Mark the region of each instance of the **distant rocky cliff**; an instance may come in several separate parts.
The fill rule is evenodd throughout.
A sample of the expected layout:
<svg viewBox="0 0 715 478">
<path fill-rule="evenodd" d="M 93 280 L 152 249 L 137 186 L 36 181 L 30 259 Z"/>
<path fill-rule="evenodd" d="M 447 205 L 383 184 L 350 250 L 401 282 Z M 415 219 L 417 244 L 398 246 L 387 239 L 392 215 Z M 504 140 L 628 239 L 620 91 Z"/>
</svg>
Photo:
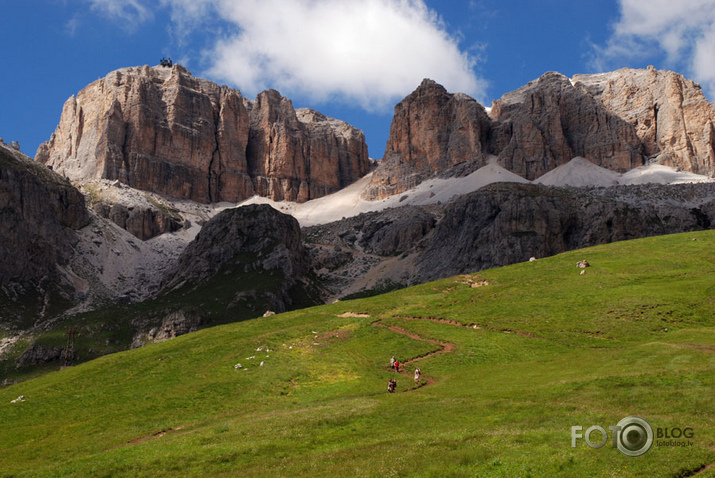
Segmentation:
<svg viewBox="0 0 715 478">
<path fill-rule="evenodd" d="M 116 179 L 132 187 L 172 197 L 202 202 L 239 201 L 258 193 L 279 200 L 306 201 L 338 190 L 364 175 L 369 170 L 369 159 L 363 133 L 345 123 L 309 110 L 294 110 L 291 102 L 273 90 L 261 93 L 255 101 L 243 98 L 240 92 L 193 76 L 179 64 L 171 68 L 146 66 L 120 69 L 91 84 L 65 103 L 59 125 L 49 141 L 39 146 L 36 158 L 72 180 Z"/>
<path fill-rule="evenodd" d="M 411 94 L 396 106 L 385 155 L 364 194 L 366 199 L 377 199 L 402 192 L 437 174 L 458 174 L 470 172 L 484 165 L 488 155 L 493 155 L 501 166 L 531 181 L 578 156 L 585 157 L 594 164 L 620 172 L 653 162 L 708 176 L 715 176 L 715 114 L 698 85 L 675 73 L 650 68 L 646 70 L 625 69 L 599 75 L 578 75 L 570 79 L 558 73 L 550 72 L 494 102 L 489 117 L 481 105 L 465 95 L 449 93 L 431 80 L 426 80 Z"/>
<path fill-rule="evenodd" d="M 491 113 L 493 121 L 488 148 L 491 153 L 497 156 L 500 165 L 529 180 L 533 180 L 579 155 L 600 166 L 621 172 L 643 165 L 642 147 L 633 126 L 606 108 L 589 94 L 585 87 L 573 83 L 566 77 L 558 73 L 547 73 L 515 91 L 506 94 L 494 103 Z"/>
<path fill-rule="evenodd" d="M 175 232 L 182 228 L 185 222 L 179 212 L 172 208 L 169 203 L 156 194 L 134 190 L 118 181 L 103 181 L 84 182 L 80 190 L 88 196 L 89 206 L 96 214 L 109 220 L 138 238 L 144 241 L 168 232 Z"/>
<path fill-rule="evenodd" d="M 444 216 L 430 236 L 421 247 L 416 265 L 417 282 L 422 282 L 464 273 L 526 261 L 531 257 L 548 257 L 565 251 L 618 241 L 674 233 L 708 229 L 715 225 L 715 185 L 711 183 L 668 186 L 625 186 L 610 188 L 556 188 L 537 185 L 510 183 L 498 183 L 461 197 L 447 206 Z"/>
<path fill-rule="evenodd" d="M 678 74 L 670 71 L 660 71 L 651 67 L 644 70 L 624 69 L 609 73 L 590 75 L 577 75 L 572 79 L 576 85 L 583 85 L 591 95 L 613 113 L 633 126 L 642 146 L 642 153 L 648 159 L 652 159 L 659 163 L 703 175 L 715 176 L 715 110 L 703 95 L 700 86 Z"/>
<path fill-rule="evenodd" d="M 424 80 L 416 90 L 396 106 L 384 157 L 374 174 L 370 186 L 364 195 L 366 199 L 374 200 L 400 193 L 415 186 L 438 171 L 443 171 L 468 162 L 481 166 L 486 164 L 486 148 L 490 125 L 490 120 L 482 106 L 466 95 L 449 93 L 440 85 L 431 80 Z"/>
<path fill-rule="evenodd" d="M 580 188 L 558 187 L 513 183 L 497 183 L 460 197 L 446 205 L 408 206 L 363 214 L 331 223 L 306 228 L 304 234 L 309 243 L 314 272 L 336 297 L 369 295 L 423 282 L 544 257 L 575 249 L 643 237 L 715 228 L 715 183 L 664 185 L 642 185 Z"/>
<path fill-rule="evenodd" d="M 50 285 L 58 281 L 58 267 L 67 263 L 77 242 L 76 230 L 90 222 L 83 195 L 65 179 L 5 145 L 0 146 L 0 230 L 0 287 L 12 296 L 12 286 L 28 284 L 36 285 L 43 281 Z M 0 319 L 6 318 L 0 314 Z"/>
</svg>

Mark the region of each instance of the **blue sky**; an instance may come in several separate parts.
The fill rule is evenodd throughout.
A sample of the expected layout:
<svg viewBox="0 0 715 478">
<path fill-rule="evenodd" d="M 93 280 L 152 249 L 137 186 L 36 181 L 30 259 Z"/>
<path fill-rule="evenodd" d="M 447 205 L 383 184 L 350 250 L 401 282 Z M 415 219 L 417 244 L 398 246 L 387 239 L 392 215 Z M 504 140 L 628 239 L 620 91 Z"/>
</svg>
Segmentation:
<svg viewBox="0 0 715 478">
<path fill-rule="evenodd" d="M 468 93 L 489 107 L 491 101 L 550 70 L 569 75 L 605 71 L 623 67 L 643 68 L 648 65 L 673 70 L 700 82 L 711 102 L 715 96 L 715 0 L 600 0 L 596 1 L 566 0 L 147 0 L 2 0 L 0 7 L 0 136 L 7 142 L 18 140 L 24 152 L 33 157 L 40 142 L 48 139 L 58 124 L 64 100 L 115 68 L 156 63 L 165 55 L 185 65 L 192 73 L 241 90 L 249 99 L 264 88 L 275 88 L 299 107 L 308 106 L 364 129 L 372 158 L 383 155 L 394 105 L 416 88 L 424 77 L 431 77 L 451 90 Z"/>
</svg>

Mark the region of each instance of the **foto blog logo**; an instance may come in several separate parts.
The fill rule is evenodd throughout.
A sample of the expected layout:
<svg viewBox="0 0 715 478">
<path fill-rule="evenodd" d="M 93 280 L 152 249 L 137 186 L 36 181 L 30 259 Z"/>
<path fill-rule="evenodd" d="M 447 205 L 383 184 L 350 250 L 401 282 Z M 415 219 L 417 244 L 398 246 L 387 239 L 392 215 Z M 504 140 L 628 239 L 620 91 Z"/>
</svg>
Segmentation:
<svg viewBox="0 0 715 478">
<path fill-rule="evenodd" d="M 647 452 L 652 446 L 654 439 L 654 434 L 653 429 L 645 419 L 635 416 L 629 416 L 619 421 L 617 425 L 608 427 L 612 434 L 612 439 L 613 447 L 618 449 L 622 454 L 633 457 L 641 456 Z M 584 439 L 591 448 L 600 448 L 606 445 L 608 441 L 608 433 L 604 428 L 598 425 L 594 425 L 589 428 L 582 434 L 583 426 L 571 426 L 571 446 L 575 448 L 578 439 Z M 592 440 L 592 435 L 596 437 L 596 433 L 600 435 L 600 440 L 596 441 Z"/>
</svg>

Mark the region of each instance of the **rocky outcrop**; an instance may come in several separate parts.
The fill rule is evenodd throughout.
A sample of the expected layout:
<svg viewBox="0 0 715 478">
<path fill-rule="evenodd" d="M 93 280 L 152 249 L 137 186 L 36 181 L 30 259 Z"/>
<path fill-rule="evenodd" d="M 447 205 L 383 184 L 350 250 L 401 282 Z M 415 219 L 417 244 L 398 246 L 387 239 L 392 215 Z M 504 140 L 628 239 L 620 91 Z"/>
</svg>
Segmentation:
<svg viewBox="0 0 715 478">
<path fill-rule="evenodd" d="M 578 156 L 586 158 L 599 166 L 621 172 L 643 165 L 640 141 L 633 126 L 605 108 L 602 104 L 593 98 L 585 87 L 571 84 L 570 80 L 563 75 L 551 72 L 515 91 L 507 94 L 494 103 L 490 114 L 493 120 L 489 145 L 490 152 L 498 157 L 499 165 L 529 180 L 533 180 Z"/>
<path fill-rule="evenodd" d="M 384 157 L 363 196 L 370 200 L 380 199 L 410 189 L 437 172 L 453 168 L 464 163 L 470 163 L 476 167 L 486 165 L 486 146 L 490 125 L 490 121 L 483 107 L 473 99 L 464 94 L 450 94 L 440 85 L 426 78 L 417 89 L 396 106 Z"/>
<path fill-rule="evenodd" d="M 304 228 L 304 236 L 311 254 L 311 266 L 324 287 L 336 298 L 372 295 L 423 282 L 549 256 L 569 250 L 635 238 L 715 228 L 715 183 L 664 185 L 653 184 L 605 187 L 560 188 L 518 183 L 497 183 L 461 197 L 446 205 L 408 206 L 363 214 L 331 223 Z"/>
<path fill-rule="evenodd" d="M 305 228 L 304 233 L 307 241 L 314 243 L 326 243 L 381 256 L 394 256 L 410 250 L 434 228 L 437 221 L 436 216 L 425 208 L 409 206 L 375 212 L 365 213 L 333 223 Z"/>
<path fill-rule="evenodd" d="M 58 361 L 63 358 L 64 349 L 61 347 L 47 347 L 33 342 L 16 360 L 15 364 L 17 369 L 46 364 L 51 362 Z"/>
<path fill-rule="evenodd" d="M 243 301 L 261 302 L 261 311 L 269 309 L 279 312 L 287 310 L 293 305 L 292 293 L 306 278 L 309 266 L 308 257 L 303 246 L 299 224 L 293 217 L 279 212 L 267 205 L 250 205 L 224 210 L 209 221 L 182 253 L 175 267 L 167 276 L 164 289 L 168 291 L 199 287 L 210 287 L 213 282 L 226 289 L 227 308 L 231 308 Z"/>
<path fill-rule="evenodd" d="M 197 330 L 202 323 L 202 319 L 200 315 L 195 312 L 188 312 L 183 311 L 173 313 L 166 317 L 162 322 L 161 326 L 157 330 L 152 329 L 149 335 L 154 341 L 159 342 L 168 340 Z"/>
<path fill-rule="evenodd" d="M 109 181 L 103 180 L 84 183 L 80 189 L 87 197 L 94 212 L 100 216 L 108 219 L 140 240 L 145 241 L 164 233 L 177 231 L 183 227 L 185 221 L 179 212 L 167 201 L 155 194 L 136 190 L 128 187 L 118 181 Z"/>
<path fill-rule="evenodd" d="M 362 214 L 331 223 L 303 228 L 303 232 L 311 260 L 311 268 L 323 287 L 330 295 L 328 299 L 374 295 L 379 292 L 385 292 L 406 285 L 411 279 L 411 267 L 408 260 L 403 259 L 413 253 L 420 242 L 434 229 L 441 207 L 427 207 L 405 206 L 397 208 Z"/>
<path fill-rule="evenodd" d="M 488 117 L 481 105 L 465 95 L 452 95 L 430 80 L 426 80 L 396 107 L 385 154 L 362 197 L 373 200 L 404 192 L 430 177 L 468 173 L 484 165 L 488 155 L 495 155 L 501 166 L 529 180 L 533 180 L 576 157 L 582 157 L 599 166 L 620 172 L 653 162 L 708 176 L 715 176 L 715 114 L 698 85 L 676 73 L 650 68 L 646 70 L 625 69 L 598 75 L 578 75 L 571 79 L 552 71 L 495 101 Z"/>
<path fill-rule="evenodd" d="M 65 179 L 14 150 L 0 144 L 0 241 L 0 288 L 13 284 L 34 283 L 47 279 L 53 282 L 58 278 L 57 266 L 66 264 L 78 239 L 75 231 L 89 223 L 89 214 L 86 208 L 83 195 Z"/>
<path fill-rule="evenodd" d="M 93 209 L 97 214 L 110 220 L 139 239 L 143 240 L 147 240 L 167 232 L 174 232 L 182 228 L 182 221 L 174 215 L 168 214 L 156 207 L 139 207 L 118 203 L 111 204 L 100 202 L 93 205 Z"/>
<path fill-rule="evenodd" d="M 262 93 L 255 102 L 243 98 L 239 91 L 194 77 L 179 64 L 170 68 L 149 66 L 120 69 L 91 84 L 65 103 L 59 126 L 49 141 L 39 147 L 36 158 L 73 180 L 115 179 L 135 188 L 181 199 L 190 199 L 201 202 L 240 201 L 257 193 L 276 199 L 303 201 L 335 191 L 364 175 L 370 166 L 363 133 L 347 124 L 318 114 L 297 113 L 289 101 L 273 90 Z"/>
<path fill-rule="evenodd" d="M 715 174 L 715 116 L 699 85 L 674 72 L 657 70 L 651 66 L 647 69 L 622 69 L 614 72 L 594 75 L 576 75 L 573 80 L 576 87 L 583 87 L 610 112 L 632 125 L 642 145 L 643 152 L 648 160 L 694 173 L 711 176 Z"/>
<path fill-rule="evenodd" d="M 715 222 L 710 215 L 715 204 L 715 184 L 691 184 L 675 186 L 628 186 L 611 188 L 575 189 L 512 183 L 500 183 L 491 185 L 459 199 L 448 206 L 443 219 L 439 222 L 419 253 L 416 272 L 419 281 L 427 281 L 473 271 L 527 261 L 531 257 L 547 257 L 569 250 L 623 240 L 710 228 Z"/>
<path fill-rule="evenodd" d="M 135 335 L 130 346 L 131 350 L 145 345 L 149 342 L 156 343 L 166 341 L 182 335 L 197 331 L 203 322 L 202 316 L 195 311 L 191 311 L 179 310 L 166 316 L 158 327 L 153 327 L 146 333 L 140 332 Z"/>
</svg>

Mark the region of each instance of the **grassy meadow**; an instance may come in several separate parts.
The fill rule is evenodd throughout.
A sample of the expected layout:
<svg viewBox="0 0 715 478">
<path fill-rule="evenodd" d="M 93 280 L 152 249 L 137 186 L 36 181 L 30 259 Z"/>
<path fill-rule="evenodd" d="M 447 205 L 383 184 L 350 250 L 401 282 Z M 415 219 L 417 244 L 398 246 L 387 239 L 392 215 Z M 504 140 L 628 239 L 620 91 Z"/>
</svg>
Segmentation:
<svg viewBox="0 0 715 478">
<path fill-rule="evenodd" d="M 370 298 L 348 301 L 206 329 L 165 342 L 108 356 L 0 389 L 0 477 L 58 476 L 299 476 L 660 477 L 715 476 L 715 410 L 715 230 L 616 243 L 425 284 Z M 654 429 L 693 428 L 692 446 L 672 447 L 655 444 L 641 457 L 626 457 L 610 444 L 594 450 L 581 440 L 571 448 L 571 426 L 612 426 L 631 414 L 646 418 Z M 428 355 L 407 365 L 407 374 L 396 375 L 387 365 L 392 354 L 402 361 Z M 387 393 L 388 378 L 398 378 L 397 394 Z M 591 265 L 582 276 L 575 263 L 585 257 Z M 410 375 L 418 365 L 424 373 L 418 386 Z M 26 401 L 10 403 L 22 394 Z"/>
</svg>

